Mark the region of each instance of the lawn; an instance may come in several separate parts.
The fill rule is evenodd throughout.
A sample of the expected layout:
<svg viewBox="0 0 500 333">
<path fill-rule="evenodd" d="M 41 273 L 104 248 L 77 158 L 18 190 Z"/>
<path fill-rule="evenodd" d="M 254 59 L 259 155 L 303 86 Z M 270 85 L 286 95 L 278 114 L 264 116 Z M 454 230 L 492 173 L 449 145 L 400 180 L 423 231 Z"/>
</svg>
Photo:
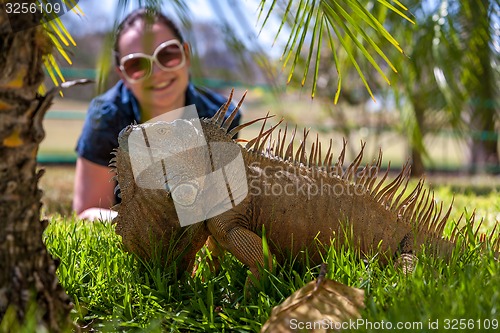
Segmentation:
<svg viewBox="0 0 500 333">
<path fill-rule="evenodd" d="M 316 278 L 320 267 L 304 267 L 290 262 L 275 266 L 261 285 L 249 286 L 245 283 L 249 274 L 246 268 L 230 255 L 225 255 L 220 272 L 212 273 L 204 260 L 193 277 L 186 273 L 180 280 L 175 277 L 171 267 L 164 267 L 159 263 L 142 263 L 122 250 L 120 238 L 114 233 L 114 226 L 103 222 L 90 223 L 80 221 L 68 215 L 62 216 L 55 212 L 58 206 L 48 204 L 55 211 L 45 210 L 51 221 L 45 235 L 45 242 L 51 254 L 60 260 L 58 275 L 61 283 L 74 302 L 73 316 L 76 323 L 85 331 L 115 332 L 119 331 L 156 332 L 258 332 L 273 308 L 306 283 Z M 500 265 L 489 252 L 484 253 L 471 246 L 466 250 L 461 251 L 448 263 L 431 256 L 421 255 L 413 273 L 406 275 L 391 266 L 381 267 L 376 256 L 365 262 L 358 259 L 352 250 L 336 251 L 331 248 L 325 261 L 329 264 L 328 278 L 364 290 L 366 307 L 362 313 L 363 321 L 347 330 L 359 332 L 377 331 L 401 325 L 409 332 L 420 331 L 448 331 L 454 329 L 471 332 L 494 331 L 500 324 Z M 461 182 L 457 179 L 455 187 L 441 185 L 435 186 L 437 200 L 449 203 L 455 196 L 455 205 L 449 226 L 463 213 L 470 214 L 476 207 L 476 215 L 484 218 L 482 230 L 488 230 L 500 216 L 500 200 L 496 187 Z"/>
</svg>

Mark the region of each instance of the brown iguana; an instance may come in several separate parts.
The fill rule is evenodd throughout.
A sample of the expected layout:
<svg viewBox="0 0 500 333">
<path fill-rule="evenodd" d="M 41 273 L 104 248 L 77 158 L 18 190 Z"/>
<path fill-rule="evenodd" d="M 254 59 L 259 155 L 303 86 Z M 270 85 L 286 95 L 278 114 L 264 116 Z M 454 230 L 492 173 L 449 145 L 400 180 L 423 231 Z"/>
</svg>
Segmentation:
<svg viewBox="0 0 500 333">
<path fill-rule="evenodd" d="M 306 141 L 309 131 L 305 131 L 298 148 L 294 149 L 296 126 L 287 145 L 287 128 L 283 131 L 275 126 L 265 131 L 265 124 L 268 116 L 245 123 L 228 132 L 229 127 L 242 101 L 231 115 L 224 121 L 231 97 L 212 119 L 200 119 L 202 132 L 194 128 L 193 121 L 180 120 L 128 126 L 120 135 L 116 156 L 111 163 L 115 168 L 123 202 L 114 208 L 118 213 L 114 222 L 126 248 L 144 258 L 150 258 L 154 250 L 159 250 L 168 262 L 178 257 L 181 271 L 187 269 L 194 263 L 196 254 L 209 238 L 209 246 L 214 241 L 249 267 L 252 273 L 258 276 L 258 264 L 265 265 L 261 234 L 264 225 L 270 251 L 279 260 L 307 249 L 312 264 L 320 261 L 316 239 L 327 246 L 334 237 L 336 244 L 343 244 L 349 234 L 351 244 L 363 255 L 375 250 L 379 252 L 380 261 L 385 262 L 399 253 L 415 253 L 424 244 L 433 252 L 446 257 L 451 254 L 459 231 L 457 226 L 448 241 L 441 236 L 452 207 L 442 214 L 442 205 L 436 204 L 432 191 L 424 189 L 422 179 L 410 194 L 403 194 L 408 184 L 410 168 L 408 163 L 391 183 L 385 184 L 389 169 L 382 177 L 378 176 L 382 158 L 381 152 L 376 160 L 359 171 L 364 146 L 351 164 L 344 168 L 345 145 L 334 164 L 331 139 L 325 154 L 317 137 L 306 155 Z M 245 175 L 226 172 L 225 178 L 232 205 L 226 211 L 189 226 L 181 227 L 175 204 L 195 214 L 199 214 L 194 205 L 204 191 L 216 195 L 221 189 L 207 188 L 194 178 L 198 175 L 204 175 L 215 170 L 198 161 L 201 155 L 212 159 L 215 151 L 203 147 L 184 150 L 184 141 L 197 136 L 209 144 L 222 144 L 231 148 L 222 164 L 222 168 L 241 152 Z M 146 136 L 141 145 L 132 148 L 129 138 L 136 134 L 144 135 L 156 132 L 155 140 L 164 140 L 173 150 L 169 156 L 148 165 L 134 178 L 130 155 L 143 154 L 142 158 L 150 154 L 152 147 Z M 262 119 L 264 123 L 258 136 L 247 142 L 245 148 L 232 139 L 239 130 Z M 488 238 L 496 252 L 500 246 L 500 239 L 494 230 Z M 138 183 L 156 182 L 160 186 L 146 188 Z M 242 196 L 241 188 L 246 185 L 249 192 Z M 272 141 L 272 134 L 278 136 Z"/>
</svg>

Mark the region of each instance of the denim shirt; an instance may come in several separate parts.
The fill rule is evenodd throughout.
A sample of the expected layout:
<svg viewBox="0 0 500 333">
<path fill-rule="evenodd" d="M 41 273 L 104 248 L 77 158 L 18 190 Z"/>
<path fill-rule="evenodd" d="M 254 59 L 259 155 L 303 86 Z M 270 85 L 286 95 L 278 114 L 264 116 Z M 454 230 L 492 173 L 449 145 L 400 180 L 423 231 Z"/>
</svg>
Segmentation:
<svg viewBox="0 0 500 333">
<path fill-rule="evenodd" d="M 86 117 L 81 135 L 77 143 L 76 150 L 78 156 L 100 165 L 104 166 L 108 166 L 109 162 L 112 157 L 111 153 L 113 149 L 118 147 L 118 136 L 121 130 L 127 126 L 134 123 L 141 123 L 141 118 L 139 105 L 132 93 L 121 80 L 117 84 L 105 93 L 93 99 L 90 104 Z M 199 118 L 212 117 L 227 100 L 226 98 L 210 90 L 196 87 L 190 83 L 186 91 L 186 106 L 195 104 Z M 239 111 L 232 123 L 231 128 L 235 127 L 240 123 L 241 115 Z M 225 117 L 227 117 L 234 108 L 234 104 L 231 104 Z"/>
</svg>

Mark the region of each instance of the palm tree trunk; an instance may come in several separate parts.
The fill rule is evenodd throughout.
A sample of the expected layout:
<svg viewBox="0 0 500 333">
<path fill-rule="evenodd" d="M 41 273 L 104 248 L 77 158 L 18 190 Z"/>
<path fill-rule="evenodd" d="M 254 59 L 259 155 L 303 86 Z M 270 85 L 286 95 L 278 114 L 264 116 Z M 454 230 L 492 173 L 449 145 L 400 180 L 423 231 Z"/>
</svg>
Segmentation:
<svg viewBox="0 0 500 333">
<path fill-rule="evenodd" d="M 470 163 L 470 173 L 474 174 L 481 173 L 500 173 L 500 163 L 497 145 L 498 139 L 498 135 L 495 131 L 495 109 L 478 106 L 473 108 L 473 117 L 471 126 L 473 131 L 472 136 Z"/>
<path fill-rule="evenodd" d="M 479 173 L 500 173 L 500 162 L 497 144 L 499 138 L 495 128 L 496 117 L 499 113 L 494 102 L 496 97 L 492 74 L 490 70 L 489 57 L 486 50 L 480 58 L 481 68 L 478 76 L 483 84 L 475 92 L 475 97 L 471 102 L 472 115 L 471 120 L 472 137 L 470 161 L 470 173 L 474 174 Z"/>
<path fill-rule="evenodd" d="M 411 144 L 411 177 L 418 178 L 423 176 L 425 172 L 425 168 L 423 160 L 423 150 L 422 152 L 423 144 L 423 140 L 425 128 L 424 126 L 425 108 L 423 108 L 417 100 L 413 102 L 414 109 L 417 129 L 419 131 L 413 131 L 413 138 L 410 140 Z M 415 133 L 419 133 L 417 138 Z"/>
<path fill-rule="evenodd" d="M 421 89 L 414 89 L 410 95 L 410 102 L 412 106 L 413 117 L 412 121 L 408 121 L 408 128 L 406 128 L 406 133 L 408 140 L 411 159 L 411 172 L 410 176 L 414 178 L 419 178 L 423 176 L 425 172 L 424 157 L 426 150 L 423 142 L 426 130 L 425 123 L 426 110 L 425 92 Z"/>
<path fill-rule="evenodd" d="M 36 156 L 40 143 L 44 136 L 42 125 L 43 116 L 50 104 L 51 96 L 45 98 L 35 94 L 43 79 L 42 64 L 42 56 L 50 50 L 48 37 L 41 26 L 12 33 L 12 26 L 22 27 L 33 26 L 37 19 L 30 14 L 20 15 L 9 20 L 0 12 L 0 189 L 0 321 L 7 318 L 6 313 L 15 313 L 21 323 L 26 317 L 28 306 L 34 303 L 37 308 L 37 330 L 43 328 L 51 332 L 59 331 L 71 323 L 69 315 L 71 308 L 70 300 L 58 282 L 56 275 L 56 265 L 48 253 L 42 241 L 42 234 L 48 221 L 40 221 L 40 200 L 42 193 L 38 186 L 38 181 L 42 172 L 36 173 Z M 7 331 L 12 331 L 14 327 L 7 327 Z"/>
</svg>

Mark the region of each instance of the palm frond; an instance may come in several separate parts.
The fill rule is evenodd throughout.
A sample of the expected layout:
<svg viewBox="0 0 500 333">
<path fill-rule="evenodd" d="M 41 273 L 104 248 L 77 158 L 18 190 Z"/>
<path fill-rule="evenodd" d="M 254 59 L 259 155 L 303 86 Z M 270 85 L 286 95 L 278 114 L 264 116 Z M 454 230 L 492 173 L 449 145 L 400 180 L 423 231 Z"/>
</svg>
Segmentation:
<svg viewBox="0 0 500 333">
<path fill-rule="evenodd" d="M 65 79 L 61 71 L 56 58 L 58 56 L 62 57 L 68 64 L 72 65 L 71 57 L 69 53 L 69 47 L 76 47 L 76 43 L 69 32 L 61 21 L 60 14 L 64 12 L 62 7 L 60 12 L 46 10 L 43 14 L 44 16 L 41 22 L 42 26 L 48 34 L 48 35 L 55 50 L 55 55 L 52 53 L 45 56 L 43 60 L 45 68 L 55 86 L 59 86 Z M 63 0 L 61 7 L 64 6 L 68 9 L 70 8 L 73 13 L 82 16 L 83 14 L 77 3 L 73 0 Z M 44 92 L 47 88 L 42 85 L 39 89 L 40 94 Z M 46 1 L 42 1 L 44 4 Z"/>
<path fill-rule="evenodd" d="M 285 69 L 291 59 L 287 81 L 290 82 L 306 44 L 309 49 L 305 57 L 307 66 L 304 67 L 302 83 L 303 85 L 308 75 L 308 68 L 316 49 L 315 65 L 320 61 L 320 53 L 324 40 L 315 37 L 323 35 L 322 31 L 326 31 L 329 36 L 335 35 L 363 81 L 372 98 L 374 98 L 365 76 L 358 63 L 353 49 L 348 47 L 347 40 L 351 40 L 355 48 L 360 51 L 362 56 L 372 65 L 386 82 L 391 83 L 379 64 L 372 54 L 376 54 L 393 71 L 398 71 L 372 36 L 374 34 L 390 43 L 400 54 L 404 52 L 397 41 L 386 29 L 383 25 L 365 6 L 361 1 L 357 0 L 340 1 L 336 0 L 303 0 L 297 1 L 289 0 L 286 4 L 286 9 L 279 15 L 282 15 L 280 26 L 275 37 L 275 42 L 283 32 L 283 28 L 287 22 L 292 30 L 283 51 L 282 60 Z M 259 5 L 259 18 L 265 13 L 265 17 L 261 25 L 261 31 L 267 23 L 272 13 L 276 11 L 276 0 L 270 1 L 262 0 Z M 398 15 L 403 19 L 413 22 L 404 12 L 408 10 L 399 1 L 395 1 L 394 5 L 387 1 L 380 0 L 378 5 L 384 7 Z M 314 96 L 317 76 L 313 75 L 313 79 L 311 95 Z M 334 44 L 330 42 L 331 51 L 335 53 L 340 51 L 333 48 Z M 338 100 L 338 90 L 334 101 Z M 338 60 L 333 65 L 339 66 Z M 272 3 L 267 7 L 265 6 L 268 2 Z"/>
</svg>

